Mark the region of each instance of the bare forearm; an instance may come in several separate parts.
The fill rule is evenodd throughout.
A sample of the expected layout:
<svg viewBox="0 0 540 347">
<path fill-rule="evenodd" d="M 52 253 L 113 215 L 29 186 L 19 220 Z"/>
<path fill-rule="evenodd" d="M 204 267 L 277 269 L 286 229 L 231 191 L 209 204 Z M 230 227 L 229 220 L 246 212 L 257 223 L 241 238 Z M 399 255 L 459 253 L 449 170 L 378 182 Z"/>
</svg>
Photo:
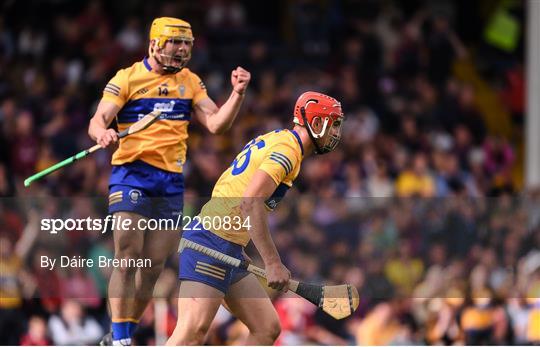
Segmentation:
<svg viewBox="0 0 540 347">
<path fill-rule="evenodd" d="M 226 131 L 230 128 L 234 121 L 239 111 L 244 99 L 244 95 L 237 92 L 233 90 L 230 96 L 226 102 L 216 111 L 216 113 L 209 118 L 209 130 L 213 133 L 220 134 Z"/>
<path fill-rule="evenodd" d="M 466 48 L 461 41 L 458 36 L 454 33 L 450 33 L 448 36 L 449 40 L 453 47 L 455 51 L 457 56 L 459 59 L 463 59 L 467 57 L 468 53 Z"/>
<path fill-rule="evenodd" d="M 24 260 L 28 254 L 28 253 L 34 244 L 37 238 L 39 230 L 39 216 L 37 212 L 32 209 L 29 213 L 29 220 L 27 224 L 24 229 L 23 233 L 20 239 L 17 243 L 15 248 L 15 252 L 19 258 Z"/>
<path fill-rule="evenodd" d="M 95 113 L 93 117 L 91 118 L 88 131 L 89 136 L 94 140 L 97 140 L 107 129 L 116 115 L 120 108 L 120 107 L 113 103 L 102 100 L 99 104 Z"/>
<path fill-rule="evenodd" d="M 266 265 L 281 262 L 280 256 L 272 239 L 269 230 L 267 222 L 267 213 L 263 204 L 259 198 L 248 198 L 242 204 L 242 210 L 243 218 L 249 218 L 251 226 L 249 230 L 250 237 L 261 256 L 265 264 Z"/>
<path fill-rule="evenodd" d="M 98 134 L 104 130 L 106 130 L 108 126 L 102 116 L 94 116 L 91 120 L 89 126 L 88 133 L 91 138 L 95 141 L 97 138 Z"/>
</svg>

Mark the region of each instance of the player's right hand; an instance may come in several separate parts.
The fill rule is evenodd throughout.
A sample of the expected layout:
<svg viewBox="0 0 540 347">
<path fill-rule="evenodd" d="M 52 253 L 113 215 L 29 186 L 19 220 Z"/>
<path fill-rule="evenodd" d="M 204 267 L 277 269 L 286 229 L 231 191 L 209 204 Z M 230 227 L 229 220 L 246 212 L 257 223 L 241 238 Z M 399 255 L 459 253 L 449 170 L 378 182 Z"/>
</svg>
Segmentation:
<svg viewBox="0 0 540 347">
<path fill-rule="evenodd" d="M 276 290 L 280 291 L 284 290 L 285 292 L 288 288 L 288 286 L 291 275 L 290 271 L 280 262 L 275 263 L 271 264 L 265 266 L 267 281 L 269 287 Z"/>
<path fill-rule="evenodd" d="M 103 131 L 99 133 L 96 137 L 96 141 L 102 148 L 106 148 L 107 147 L 112 143 L 116 143 L 118 140 L 118 135 L 114 129 L 104 129 Z"/>
</svg>

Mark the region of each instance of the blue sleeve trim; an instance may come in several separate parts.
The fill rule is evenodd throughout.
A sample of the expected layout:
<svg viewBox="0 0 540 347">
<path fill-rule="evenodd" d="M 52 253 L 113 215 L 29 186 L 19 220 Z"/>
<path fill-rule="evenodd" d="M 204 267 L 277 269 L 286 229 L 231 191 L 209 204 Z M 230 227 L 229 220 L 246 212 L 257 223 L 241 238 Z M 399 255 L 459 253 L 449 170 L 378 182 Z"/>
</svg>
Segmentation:
<svg viewBox="0 0 540 347">
<path fill-rule="evenodd" d="M 280 153 L 276 152 L 272 152 L 271 157 L 273 156 L 277 158 L 281 159 L 287 164 L 289 173 L 293 168 L 292 162 L 284 155 Z"/>
<path fill-rule="evenodd" d="M 289 174 L 289 168 L 288 168 L 286 163 L 283 160 L 273 156 L 270 156 L 270 159 L 280 164 L 284 169 L 287 175 Z"/>
</svg>

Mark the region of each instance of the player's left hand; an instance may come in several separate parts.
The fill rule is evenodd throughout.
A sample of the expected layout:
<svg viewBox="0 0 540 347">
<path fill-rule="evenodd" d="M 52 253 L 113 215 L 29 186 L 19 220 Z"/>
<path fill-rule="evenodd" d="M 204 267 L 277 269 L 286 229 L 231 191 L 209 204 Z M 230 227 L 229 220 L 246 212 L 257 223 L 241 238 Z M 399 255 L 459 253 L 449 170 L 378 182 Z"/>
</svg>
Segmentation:
<svg viewBox="0 0 540 347">
<path fill-rule="evenodd" d="M 251 76 L 250 72 L 249 72 L 241 67 L 238 67 L 232 71 L 231 76 L 231 83 L 233 87 L 233 90 L 239 94 L 243 95 L 245 92 L 249 83 Z"/>
</svg>

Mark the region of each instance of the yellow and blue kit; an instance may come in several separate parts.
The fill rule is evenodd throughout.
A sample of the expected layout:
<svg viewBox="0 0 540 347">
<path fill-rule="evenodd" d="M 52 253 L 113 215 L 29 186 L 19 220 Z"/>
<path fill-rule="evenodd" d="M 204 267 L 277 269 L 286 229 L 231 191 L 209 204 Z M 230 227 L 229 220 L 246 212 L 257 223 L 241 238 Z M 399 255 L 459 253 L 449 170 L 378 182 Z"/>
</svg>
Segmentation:
<svg viewBox="0 0 540 347">
<path fill-rule="evenodd" d="M 182 211 L 183 205 L 184 180 L 182 173 L 182 167 L 185 161 L 187 147 L 188 127 L 194 105 L 207 97 L 206 88 L 198 76 L 185 68 L 175 74 L 159 74 L 154 72 L 146 58 L 128 68 L 120 70 L 109 82 L 104 89 L 102 100 L 114 103 L 121 108 L 117 115 L 118 130 L 122 131 L 145 115 L 153 111 L 161 111 L 160 119 L 149 128 L 119 140 L 119 146 L 113 155 L 112 162 L 113 167 L 109 184 L 109 212 L 130 211 L 152 218 L 170 218 Z"/>
<path fill-rule="evenodd" d="M 211 200 L 203 206 L 198 218 L 184 228 L 183 237 L 190 240 L 242 260 L 242 250 L 248 243 L 250 239 L 247 225 L 240 211 L 240 205 L 244 192 L 251 181 L 256 171 L 261 170 L 265 172 L 270 176 L 277 186 L 271 197 L 265 201 L 267 209 L 273 210 L 291 186 L 298 175 L 303 157 L 303 146 L 299 135 L 293 130 L 276 130 L 258 137 L 248 142 L 229 167 L 220 177 L 214 188 Z M 201 282 L 211 286 L 225 293 L 229 286 L 245 276 L 246 272 L 227 265 L 217 260 L 190 249 L 185 249 L 180 256 L 179 279 Z M 211 226 L 206 229 L 202 226 L 204 220 L 212 221 Z M 232 223 L 223 223 L 227 218 Z"/>
</svg>

